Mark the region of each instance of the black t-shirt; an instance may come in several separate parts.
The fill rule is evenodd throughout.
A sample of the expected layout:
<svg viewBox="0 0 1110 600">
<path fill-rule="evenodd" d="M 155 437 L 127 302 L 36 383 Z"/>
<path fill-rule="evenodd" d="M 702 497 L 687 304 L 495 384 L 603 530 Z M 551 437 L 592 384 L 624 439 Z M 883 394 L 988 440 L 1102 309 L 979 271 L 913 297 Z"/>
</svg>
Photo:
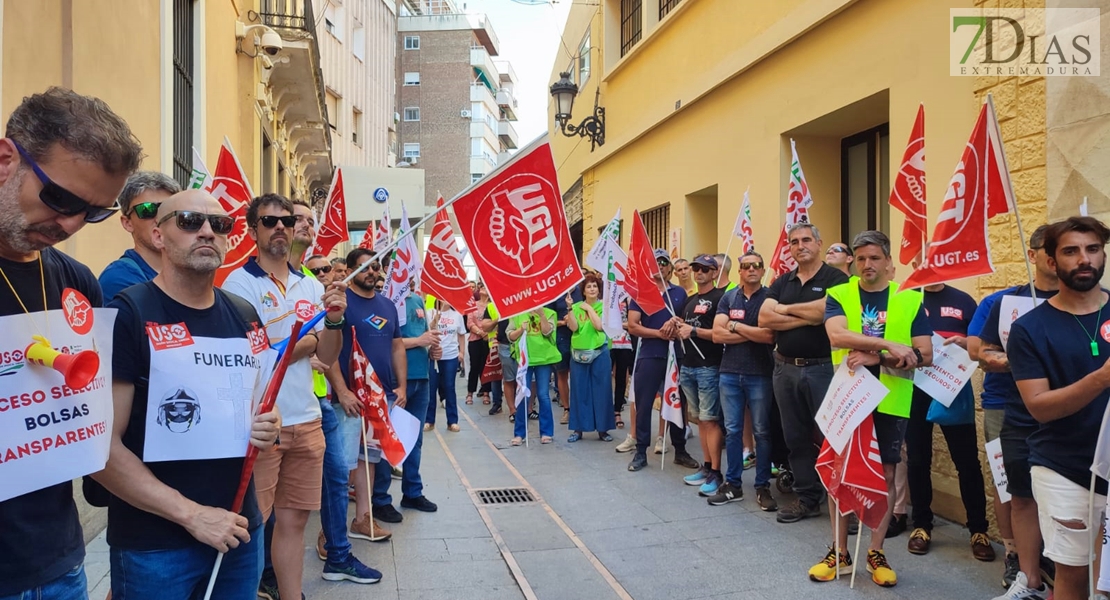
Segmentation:
<svg viewBox="0 0 1110 600">
<path fill-rule="evenodd" d="M 751 376 L 772 376 L 774 367 L 772 352 L 772 345 L 748 341 L 724 345 L 720 373 L 732 373 Z M 768 287 L 760 287 L 750 298 L 744 295 L 743 287 L 739 286 L 725 293 L 718 305 L 717 314 L 727 315 L 729 320 L 758 328 L 758 313 L 768 293 Z"/>
<path fill-rule="evenodd" d="M 1103 332 L 1110 331 L 1110 309 L 1083 315 L 1075 315 L 1059 310 L 1046 301 L 1017 320 L 1011 327 L 1007 349 L 1014 380 L 1047 379 L 1051 389 L 1061 389 L 1076 382 L 1102 366 L 1110 355 L 1110 343 Z M 1077 484 L 1089 489 L 1092 463 L 1102 420 L 1110 395 L 1110 390 L 1104 390 L 1083 408 L 1069 416 L 1039 425 L 1027 438 L 1030 452 L 1029 464 L 1049 468 Z M 1106 495 L 1107 481 L 1098 478 L 1095 492 Z M 1092 356 L 1090 342 L 1092 334 L 1098 345 L 1098 356 Z"/>
<path fill-rule="evenodd" d="M 507 336 L 507 330 L 509 322 L 507 319 L 496 322 L 496 339 L 499 344 L 504 344 L 507 346 L 511 343 Z M 483 319 L 493 319 L 488 306 L 483 314 Z"/>
<path fill-rule="evenodd" d="M 42 585 L 59 577 L 81 564 L 85 555 L 84 542 L 79 517 L 73 498 L 73 483 L 65 482 L 0 502 L 0 596 L 12 595 Z M 102 306 L 102 290 L 89 268 L 53 248 L 42 250 L 42 274 L 45 279 L 47 304 L 50 310 L 61 309 L 61 291 L 68 287 L 81 291 L 94 307 Z M 0 267 L 26 306 L 32 313 L 42 311 L 42 284 L 39 262 L 17 263 L 0 258 Z M 23 310 L 6 283 L 0 282 L 0 315 L 22 314 Z"/>
<path fill-rule="evenodd" d="M 686 324 L 708 331 L 712 330 L 714 317 L 717 313 L 717 307 L 725 292 L 722 288 L 715 288 L 704 294 L 695 294 L 688 299 L 680 314 Z M 695 345 L 701 353 L 691 347 L 686 347 L 682 366 L 695 368 L 702 367 L 720 367 L 723 351 L 723 345 L 692 335 L 690 339 L 683 342 L 683 345 Z"/>
<path fill-rule="evenodd" d="M 887 320 L 887 311 L 890 294 L 889 288 L 876 292 L 866 291 L 860 287 L 860 306 L 862 313 L 861 326 L 862 334 L 871 337 L 884 338 Z M 919 308 L 911 324 L 910 337 L 931 336 L 933 331 L 922 303 Z M 826 321 L 835 316 L 846 316 L 844 309 L 837 300 L 830 296 L 826 299 Z M 881 375 L 881 364 L 866 367 L 877 377 Z"/>
<path fill-rule="evenodd" d="M 673 317 L 669 307 L 674 307 L 676 311 L 687 302 L 687 295 L 684 289 L 672 284 L 668 284 L 667 291 L 666 307 L 652 314 L 645 314 L 643 309 L 634 301 L 630 301 L 629 310 L 641 313 L 640 323 L 644 328 L 659 330 Z M 681 361 L 683 349 L 681 344 L 676 340 L 672 342 L 656 338 L 646 338 L 639 340 L 636 351 L 639 358 L 668 358 L 668 343 L 673 344 L 677 360 Z"/>
<path fill-rule="evenodd" d="M 1038 422 L 1031 416 L 1026 408 L 1014 381 L 1013 373 L 993 373 L 987 375 L 998 375 L 992 378 L 992 389 L 996 394 L 1003 395 L 1006 399 L 1004 409 L 1004 419 L 1024 428 L 1034 428 L 1038 426 Z M 983 342 L 995 345 L 1002 346 L 999 330 L 1000 315 L 1002 299 L 1000 298 L 992 307 L 979 337 Z M 1030 284 L 1024 284 L 1014 289 L 1009 295 L 1030 298 Z M 1036 293 L 1037 297 L 1046 299 L 1057 295 L 1057 291 L 1044 291 L 1037 289 Z"/>
<path fill-rule="evenodd" d="M 217 290 L 215 305 L 206 309 L 198 310 L 183 305 L 170 298 L 152 282 L 138 284 L 147 286 L 156 301 L 140 306 L 139 330 L 136 330 L 136 316 L 119 295 L 108 306 L 120 309 L 115 323 L 113 354 L 113 379 L 134 383 L 135 388 L 129 423 L 122 441 L 139 459 L 143 459 L 146 432 L 150 362 L 150 347 L 145 326 L 149 324 L 185 324 L 192 338 L 245 339 L 252 326 L 264 327 L 256 313 L 253 323 L 244 322 L 235 306 L 224 292 Z M 244 461 L 243 457 L 225 459 L 153 462 L 145 464 L 157 479 L 198 504 L 230 510 L 237 490 Z M 107 539 L 113 548 L 144 551 L 181 548 L 199 543 L 181 526 L 132 506 L 113 495 L 109 504 Z M 241 514 L 247 518 L 251 530 L 262 524 L 253 479 L 248 488 Z"/>
<path fill-rule="evenodd" d="M 828 288 L 848 282 L 850 278 L 841 271 L 823 263 L 813 277 L 803 283 L 799 278 L 797 269 L 777 278 L 770 287 L 767 298 L 775 300 L 782 304 L 800 304 L 824 298 Z M 831 348 L 824 324 L 804 326 L 789 330 L 776 332 L 777 352 L 790 358 L 827 358 L 831 356 Z"/>
<path fill-rule="evenodd" d="M 544 307 L 553 310 L 556 314 L 556 320 L 565 322 L 568 310 L 564 297 L 562 296 Z M 569 348 L 572 333 L 569 328 L 565 324 L 556 326 L 556 341 L 559 346 L 565 348 Z M 572 300 L 574 300 L 573 295 L 572 293 Z"/>
<path fill-rule="evenodd" d="M 940 291 L 934 292 L 924 291 L 924 297 L 923 302 L 932 330 L 942 337 L 947 338 L 954 336 L 966 336 L 970 322 L 974 315 L 977 308 L 977 303 L 969 294 L 951 286 L 945 285 Z"/>
</svg>

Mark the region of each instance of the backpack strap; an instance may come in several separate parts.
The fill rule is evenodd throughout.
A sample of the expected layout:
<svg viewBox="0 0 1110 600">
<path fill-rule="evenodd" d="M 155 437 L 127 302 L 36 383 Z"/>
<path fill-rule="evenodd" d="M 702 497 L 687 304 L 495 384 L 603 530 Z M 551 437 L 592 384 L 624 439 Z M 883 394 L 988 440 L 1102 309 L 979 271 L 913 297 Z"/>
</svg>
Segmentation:
<svg viewBox="0 0 1110 600">
<path fill-rule="evenodd" d="M 226 292 L 219 288 L 215 288 L 217 295 L 221 295 L 231 303 L 235 308 L 239 316 L 245 324 L 260 321 L 260 318 L 255 308 L 245 299 L 235 294 Z"/>
</svg>

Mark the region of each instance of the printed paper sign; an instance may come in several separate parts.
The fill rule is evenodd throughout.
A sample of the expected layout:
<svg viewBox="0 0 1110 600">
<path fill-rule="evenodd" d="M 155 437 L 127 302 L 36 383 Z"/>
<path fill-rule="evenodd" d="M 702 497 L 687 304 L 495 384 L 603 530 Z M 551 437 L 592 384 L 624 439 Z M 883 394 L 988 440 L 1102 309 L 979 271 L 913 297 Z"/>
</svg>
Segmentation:
<svg viewBox="0 0 1110 600">
<path fill-rule="evenodd" d="M 827 393 L 815 418 L 819 428 L 837 454 L 842 454 L 854 431 L 864 419 L 876 409 L 889 390 L 865 368 L 861 367 L 851 372 L 845 362 L 840 365 L 831 382 Z"/>
<path fill-rule="evenodd" d="M 932 335 L 933 352 L 932 366 L 916 369 L 914 373 L 914 382 L 917 387 L 946 407 L 950 407 L 956 396 L 970 380 L 977 367 L 977 361 L 971 360 L 967 351 L 955 344 L 944 345 L 944 338 L 936 334 Z"/>
<path fill-rule="evenodd" d="M 1046 300 L 1042 298 L 1037 298 L 1035 305 L 1032 297 L 1024 295 L 1020 296 L 1006 295 L 1001 298 L 1000 302 L 999 325 L 999 337 L 1003 349 L 1007 348 L 1009 334 L 1013 323 L 1019 318 L 1030 311 L 1038 305 Z"/>
<path fill-rule="evenodd" d="M 1009 502 L 1011 497 L 1007 489 L 1008 482 L 1004 464 L 1000 438 L 997 438 L 986 443 L 985 450 L 999 500 L 1002 504 Z"/>
<path fill-rule="evenodd" d="M 113 423 L 113 403 L 111 389 L 112 341 L 116 309 L 92 309 L 91 332 L 81 336 L 69 327 L 64 310 L 54 310 L 43 313 L 0 317 L 0 331 L 4 332 L 0 346 L 0 502 L 102 470 L 107 460 Z M 39 331 L 34 324 L 43 327 L 42 333 L 49 335 L 52 346 L 66 356 L 90 349 L 99 355 L 99 369 L 91 384 L 79 391 L 65 386 L 62 373 L 52 368 L 25 361 L 24 351 Z"/>
</svg>

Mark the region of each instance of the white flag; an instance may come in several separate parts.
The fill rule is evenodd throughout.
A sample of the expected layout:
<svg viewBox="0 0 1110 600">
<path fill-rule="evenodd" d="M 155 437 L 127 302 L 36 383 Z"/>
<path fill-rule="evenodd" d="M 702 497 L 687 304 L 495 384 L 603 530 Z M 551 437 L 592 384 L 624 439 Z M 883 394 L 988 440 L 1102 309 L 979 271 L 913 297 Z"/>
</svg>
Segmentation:
<svg viewBox="0 0 1110 600">
<path fill-rule="evenodd" d="M 377 227 L 374 232 L 373 249 L 376 253 L 385 249 L 391 243 L 392 239 L 391 221 L 389 216 L 388 205 L 383 206 L 382 216 Z"/>
<path fill-rule="evenodd" d="M 607 254 L 607 269 L 601 273 L 605 276 L 602 293 L 603 297 L 602 328 L 609 338 L 613 339 L 618 338 L 626 334 L 622 316 L 622 304 L 628 297 L 624 284 L 624 274 L 627 269 L 627 257 L 623 250 L 616 244 L 611 244 Z"/>
<path fill-rule="evenodd" d="M 517 417 L 527 419 L 527 415 L 521 415 L 522 404 L 526 407 L 526 401 L 530 395 L 530 388 L 528 382 L 528 374 L 529 360 L 528 360 L 526 339 L 527 331 L 527 327 L 517 342 L 519 357 L 517 367 L 515 404 Z"/>
<path fill-rule="evenodd" d="M 410 233 L 407 211 L 402 205 L 402 218 L 400 224 L 399 232 L 401 239 L 395 251 L 394 258 L 389 271 L 386 290 L 386 295 L 398 309 L 398 324 L 402 326 L 407 325 L 407 318 L 405 308 L 405 301 L 409 294 L 409 282 L 418 277 L 420 266 L 419 254 L 415 241 Z"/>
<path fill-rule="evenodd" d="M 600 234 L 594 245 L 586 256 L 584 261 L 587 266 L 601 273 L 606 273 L 609 266 L 608 250 L 611 246 L 615 245 L 619 250 L 620 216 L 620 211 L 619 207 L 615 215 Z"/>
<path fill-rule="evenodd" d="M 734 226 L 733 235 L 740 238 L 742 242 L 742 254 L 749 252 L 754 250 L 754 238 L 751 217 L 751 209 L 750 204 L 749 191 L 746 190 L 743 197 L 742 206 Z"/>
<path fill-rule="evenodd" d="M 1104 413 L 1101 425 L 1091 468 L 1092 473 L 1105 480 L 1110 480 L 1110 422 L 1110 404 Z"/>
<path fill-rule="evenodd" d="M 663 395 L 660 412 L 661 418 L 670 422 L 682 429 L 685 425 L 679 392 L 678 375 L 678 368 L 673 345 L 668 343 L 668 354 L 667 367 L 663 391 Z"/>
<path fill-rule="evenodd" d="M 207 189 L 212 181 L 212 177 L 196 148 L 192 148 L 193 156 L 192 172 L 191 172 L 188 189 Z"/>
</svg>

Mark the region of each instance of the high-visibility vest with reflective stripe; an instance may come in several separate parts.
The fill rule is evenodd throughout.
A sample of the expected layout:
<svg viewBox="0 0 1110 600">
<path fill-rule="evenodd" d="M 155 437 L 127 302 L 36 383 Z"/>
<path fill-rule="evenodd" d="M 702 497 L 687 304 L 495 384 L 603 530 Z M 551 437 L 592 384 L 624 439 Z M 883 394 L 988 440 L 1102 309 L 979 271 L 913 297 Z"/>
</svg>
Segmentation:
<svg viewBox="0 0 1110 600">
<path fill-rule="evenodd" d="M 884 339 L 908 346 L 912 345 L 911 334 L 912 324 L 921 307 L 923 295 L 919 290 L 907 290 L 899 291 L 895 282 L 890 283 L 884 334 Z M 909 418 L 913 391 L 913 372 L 894 369 L 883 366 L 880 373 L 880 380 L 890 391 L 877 407 L 879 412 L 905 418 Z M 854 280 L 828 289 L 827 294 L 839 302 L 845 313 L 849 330 L 858 333 L 862 333 L 862 308 L 858 281 Z M 849 350 L 833 348 L 831 361 L 838 366 L 848 356 Z"/>
</svg>

